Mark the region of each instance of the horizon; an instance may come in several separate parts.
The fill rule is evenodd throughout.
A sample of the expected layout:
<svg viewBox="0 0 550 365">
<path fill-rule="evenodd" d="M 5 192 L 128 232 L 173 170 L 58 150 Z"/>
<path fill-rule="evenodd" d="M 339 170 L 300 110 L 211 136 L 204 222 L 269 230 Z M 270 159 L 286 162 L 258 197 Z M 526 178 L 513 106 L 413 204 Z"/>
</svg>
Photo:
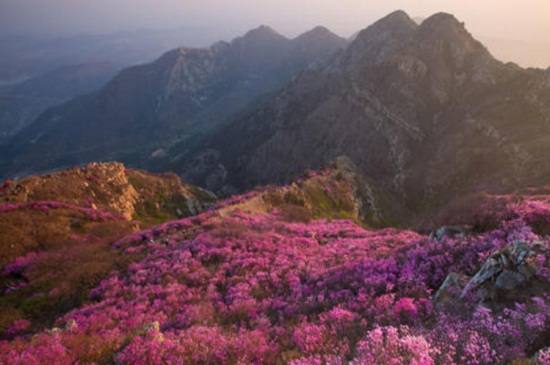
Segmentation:
<svg viewBox="0 0 550 365">
<path fill-rule="evenodd" d="M 396 10 L 404 10 L 411 18 L 418 17 L 426 18 L 437 12 L 451 13 L 467 24 L 473 33 L 489 37 L 498 36 L 513 40 L 548 41 L 545 36 L 550 33 L 550 24 L 544 16 L 550 12 L 550 4 L 542 0 L 519 1 L 511 0 L 499 3 L 498 9 L 490 0 L 467 0 L 457 4 L 450 0 L 442 0 L 436 5 L 426 0 L 405 1 L 401 0 L 389 0 L 382 4 L 366 4 L 360 0 L 348 0 L 335 4 L 327 0 L 303 0 L 289 8 L 289 2 L 284 0 L 265 0 L 261 6 L 251 0 L 234 0 L 230 7 L 221 0 L 186 1 L 176 0 L 96 0 L 91 4 L 78 0 L 51 0 L 46 4 L 40 0 L 3 0 L 0 4 L 0 32 L 6 35 L 36 35 L 63 36 L 79 34 L 101 34 L 140 29 L 166 29 L 183 27 L 190 28 L 216 28 L 222 33 L 228 30 L 242 31 L 264 23 L 291 37 L 317 25 L 322 25 L 343 36 L 348 36 Z"/>
<path fill-rule="evenodd" d="M 412 19 L 427 18 L 436 13 L 443 12 L 452 14 L 465 25 L 469 32 L 488 47 L 495 57 L 505 62 L 512 61 L 524 67 L 550 67 L 550 41 L 546 35 L 550 33 L 550 22 L 546 21 L 544 14 L 550 14 L 550 3 L 536 0 L 521 3 L 515 0 L 501 3 L 497 9 L 488 0 L 478 1 L 469 0 L 456 4 L 449 0 L 442 0 L 435 5 L 425 0 L 408 1 L 390 0 L 382 4 L 366 4 L 358 0 L 346 0 L 337 4 L 324 0 L 302 0 L 299 5 L 288 6 L 285 1 L 266 0 L 261 7 L 249 0 L 235 0 L 230 8 L 220 0 L 190 1 L 164 0 L 154 3 L 150 0 L 112 0 L 99 0 L 87 5 L 82 1 L 52 0 L 45 4 L 39 0 L 3 0 L 0 4 L 0 32 L 3 38 L 20 36 L 42 39 L 72 38 L 82 36 L 108 36 L 115 33 L 164 32 L 182 31 L 182 46 L 207 46 L 221 40 L 229 41 L 261 25 L 269 26 L 287 38 L 293 38 L 318 26 L 324 26 L 339 36 L 347 38 L 394 11 L 403 9 Z"/>
</svg>

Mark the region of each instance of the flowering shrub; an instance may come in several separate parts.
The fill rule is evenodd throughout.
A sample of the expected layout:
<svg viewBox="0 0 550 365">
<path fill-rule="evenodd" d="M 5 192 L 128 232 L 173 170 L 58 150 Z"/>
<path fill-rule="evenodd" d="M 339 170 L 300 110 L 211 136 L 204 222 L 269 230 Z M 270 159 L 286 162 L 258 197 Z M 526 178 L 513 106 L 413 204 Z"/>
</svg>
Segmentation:
<svg viewBox="0 0 550 365">
<path fill-rule="evenodd" d="M 540 351 L 539 351 L 537 359 L 540 364 L 541 365 L 550 365 L 550 348 L 546 348 Z"/>
<path fill-rule="evenodd" d="M 547 285 L 549 239 L 532 231 L 531 222 L 547 219 L 548 202 L 540 200 L 535 204 L 526 199 L 526 203 L 509 203 L 498 228 L 479 234 L 433 239 L 407 230 L 387 229 L 372 231 L 360 227 L 350 220 L 314 220 L 308 223 L 285 221 L 279 213 L 256 215 L 235 211 L 224 218 L 212 211 L 136 233 L 117 242 L 115 247 L 128 255 L 139 255 L 142 259 L 104 280 L 90 293 L 89 302 L 57 319 L 55 328 L 27 337 L 25 320 L 17 317 L 8 328 L 13 339 L 0 342 L 0 363 L 19 364 L 48 363 L 145 364 L 389 364 L 503 364 L 528 357 L 550 345 L 550 306 L 544 292 L 534 293 L 524 302 L 493 309 L 480 305 L 477 296 L 465 294 L 454 302 L 439 306 L 433 305 L 433 296 L 451 271 L 472 277 L 492 254 L 517 241 L 537 242 L 547 250 L 532 259 L 539 264 L 535 279 L 542 289 Z M 14 274 L 26 270 L 35 261 L 21 258 L 5 269 Z M 548 350 L 538 353 L 539 362 L 544 363 Z"/>
<path fill-rule="evenodd" d="M 430 346 L 427 340 L 421 336 L 414 336 L 408 327 L 404 326 L 397 328 L 391 326 L 387 327 L 379 327 L 372 330 L 367 333 L 364 340 L 359 343 L 357 347 L 358 355 L 351 364 L 356 365 L 364 364 L 381 365 L 399 365 L 403 364 L 420 365 L 433 365 L 434 363 L 430 351 L 435 351 Z"/>
</svg>

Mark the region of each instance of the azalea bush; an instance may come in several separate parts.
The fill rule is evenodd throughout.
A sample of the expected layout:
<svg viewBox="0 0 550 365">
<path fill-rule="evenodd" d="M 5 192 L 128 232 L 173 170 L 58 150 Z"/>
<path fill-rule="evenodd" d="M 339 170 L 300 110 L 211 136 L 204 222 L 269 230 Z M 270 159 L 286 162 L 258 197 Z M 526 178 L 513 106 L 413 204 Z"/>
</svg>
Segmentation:
<svg viewBox="0 0 550 365">
<path fill-rule="evenodd" d="M 141 258 L 101 282 L 89 295 L 88 303 L 60 317 L 53 326 L 31 335 L 24 318 L 14 318 L 4 332 L 11 340 L 0 341 L 0 363 L 13 364 L 316 364 L 503 364 L 529 359 L 547 364 L 550 326 L 550 305 L 545 293 L 535 293 L 523 302 L 499 308 L 482 305 L 475 295 L 464 295 L 444 305 L 435 303 L 434 295 L 451 272 L 472 277 L 490 256 L 514 242 L 535 242 L 549 249 L 549 238 L 533 231 L 533 222 L 545 221 L 550 215 L 546 200 L 507 203 L 499 226 L 489 231 L 470 235 L 435 239 L 411 231 L 394 229 L 368 230 L 349 220 L 290 221 L 279 212 L 252 215 L 236 211 L 222 217 L 216 210 L 135 233 L 115 243 L 114 247 L 125 255 Z M 537 257 L 538 267 L 537 280 L 546 281 L 550 261 L 547 252 Z M 4 270 L 22 270 L 33 262 L 32 257 L 14 262 Z"/>
</svg>

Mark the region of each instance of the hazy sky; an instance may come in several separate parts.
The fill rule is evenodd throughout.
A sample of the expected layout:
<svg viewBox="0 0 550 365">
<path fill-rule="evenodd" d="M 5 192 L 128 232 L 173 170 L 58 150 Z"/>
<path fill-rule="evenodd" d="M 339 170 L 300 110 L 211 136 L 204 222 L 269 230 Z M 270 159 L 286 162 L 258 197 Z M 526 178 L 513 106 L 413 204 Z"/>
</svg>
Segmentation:
<svg viewBox="0 0 550 365">
<path fill-rule="evenodd" d="M 68 36 L 80 34 L 101 34 L 124 30 L 149 29 L 188 28 L 199 29 L 201 39 L 213 42 L 220 39 L 229 40 L 261 24 L 269 25 L 286 36 L 293 37 L 318 25 L 324 25 L 340 35 L 347 37 L 396 9 L 403 9 L 412 17 L 426 17 L 434 13 L 443 11 L 451 13 L 466 24 L 467 29 L 478 39 L 482 41 L 496 57 L 504 61 L 513 61 L 523 66 L 548 67 L 550 63 L 550 0 L 385 0 L 381 1 L 367 0 L 0 0 L 0 35 L 13 34 L 56 36 Z"/>
<path fill-rule="evenodd" d="M 389 0 L 379 1 L 357 0 L 0 0 L 0 30 L 2 34 L 40 33 L 60 35 L 68 35 L 78 33 L 104 33 L 119 30 L 129 30 L 139 28 L 206 27 L 228 36 L 227 32 L 238 32 L 262 24 L 270 25 L 285 35 L 292 36 L 313 26 L 321 24 L 344 36 L 363 28 L 393 10 L 403 9 L 413 16 L 426 16 L 439 11 L 451 12 L 467 24 L 468 29 L 476 35 L 511 38 L 522 40 L 538 40 L 550 43 L 550 0 Z"/>
</svg>

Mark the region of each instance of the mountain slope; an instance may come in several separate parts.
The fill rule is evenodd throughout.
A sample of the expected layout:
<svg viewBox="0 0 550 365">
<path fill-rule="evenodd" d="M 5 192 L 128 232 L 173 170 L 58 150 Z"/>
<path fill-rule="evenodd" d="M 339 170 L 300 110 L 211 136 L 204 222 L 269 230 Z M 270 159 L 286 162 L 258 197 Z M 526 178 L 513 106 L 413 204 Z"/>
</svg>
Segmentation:
<svg viewBox="0 0 550 365">
<path fill-rule="evenodd" d="M 503 64 L 492 57 L 487 50 L 468 33 L 462 24 L 449 14 L 436 14 L 418 25 L 403 12 L 399 11 L 389 15 L 361 32 L 347 49 L 318 67 L 309 69 L 267 104 L 245 117 L 221 129 L 196 149 L 191 157 L 187 156 L 171 167 L 190 181 L 215 189 L 241 189 L 261 183 L 285 181 L 306 168 L 314 168 L 340 155 L 347 155 L 363 174 L 373 179 L 379 189 L 394 197 L 396 210 L 401 211 L 402 217 L 442 203 L 465 192 L 487 189 L 494 191 L 511 191 L 518 186 L 543 183 L 550 175 L 550 164 L 541 165 L 550 152 L 550 70 L 522 69 L 512 64 Z"/>
<path fill-rule="evenodd" d="M 2 280 L 13 284 L 0 299 L 0 303 L 27 295 L 24 303 L 0 317 L 0 363 L 13 364 L 70 365 L 87 362 L 104 365 L 207 364 L 234 365 L 255 364 L 278 365 L 420 364 L 447 365 L 545 364 L 549 354 L 550 304 L 550 238 L 534 228 L 550 222 L 550 198 L 548 188 L 523 196 L 487 196 L 498 205 L 478 206 L 477 215 L 493 216 L 498 225 L 486 231 L 452 233 L 449 229 L 430 236 L 393 228 L 372 231 L 345 219 L 296 220 L 277 209 L 257 211 L 257 202 L 272 203 L 277 193 L 297 192 L 290 186 L 234 197 L 208 212 L 135 233 L 116 242 L 111 250 L 133 262 L 109 274 L 90 291 L 85 301 L 45 326 L 35 326 L 19 312 L 41 303 L 66 299 L 62 284 L 54 290 L 38 286 L 48 272 L 40 256 L 25 256 L 3 270 Z M 333 188 L 337 176 L 328 171 L 302 186 Z M 298 203 L 292 196 L 285 201 Z"/>
<path fill-rule="evenodd" d="M 135 165 L 144 166 L 149 159 L 176 145 L 175 152 L 180 153 L 196 141 L 198 135 L 222 123 L 260 97 L 282 87 L 310 63 L 322 59 L 343 45 L 345 41 L 327 32 L 313 31 L 294 41 L 285 38 L 266 26 L 262 26 L 230 42 L 219 42 L 206 49 L 181 48 L 168 52 L 153 63 L 124 70 L 100 91 L 73 100 L 62 106 L 50 109 L 39 117 L 33 124 L 11 140 L 4 149 L 1 170 L 3 174 L 19 174 L 96 160 L 116 159 Z M 308 48 L 309 39 L 313 44 Z"/>
</svg>

